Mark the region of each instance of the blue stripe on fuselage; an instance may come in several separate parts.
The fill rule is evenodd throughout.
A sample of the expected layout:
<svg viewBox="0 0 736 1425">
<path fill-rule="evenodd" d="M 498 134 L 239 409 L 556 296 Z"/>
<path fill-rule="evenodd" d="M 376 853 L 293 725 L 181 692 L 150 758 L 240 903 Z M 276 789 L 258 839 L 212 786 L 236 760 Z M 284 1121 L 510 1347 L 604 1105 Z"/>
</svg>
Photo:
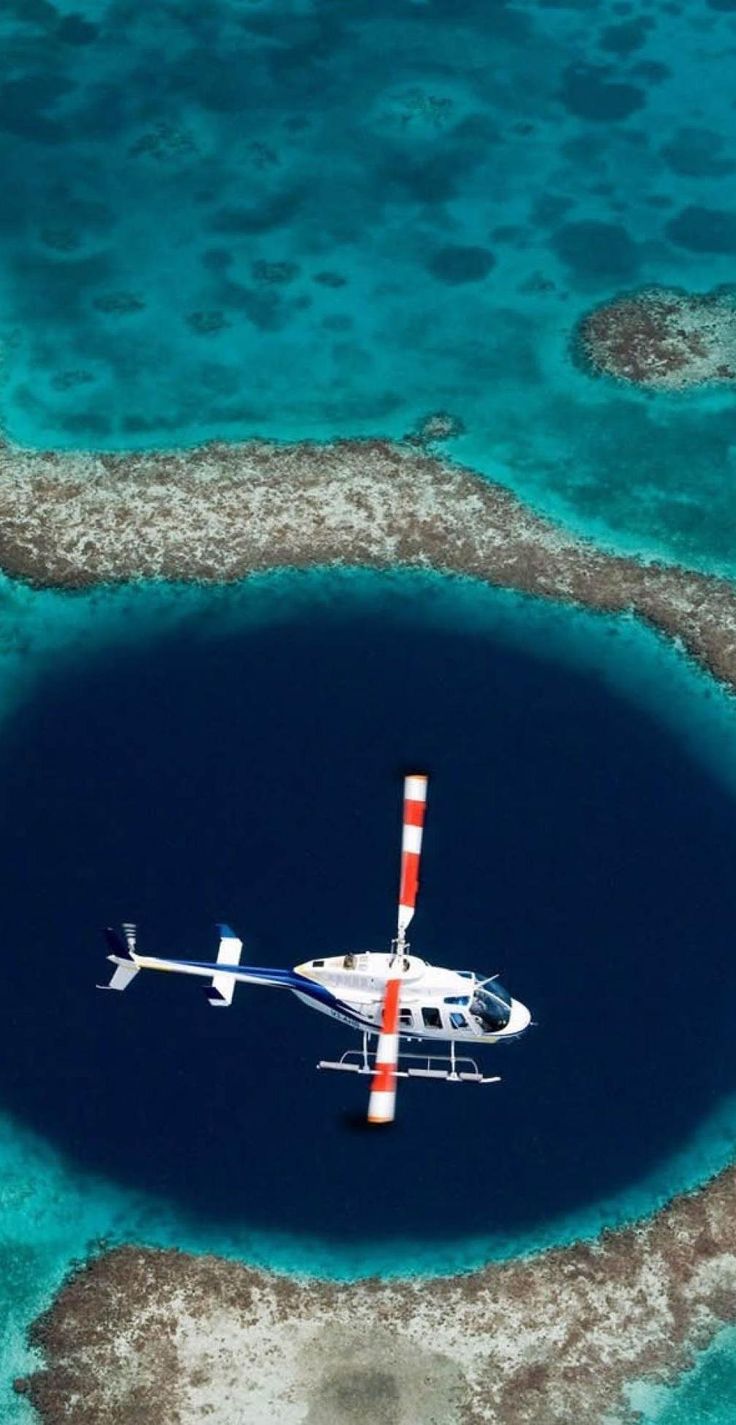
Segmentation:
<svg viewBox="0 0 736 1425">
<path fill-rule="evenodd" d="M 351 1006 L 340 1001 L 325 987 L 313 980 L 299 975 L 292 970 L 242 965 L 231 965 L 206 962 L 179 961 L 174 960 L 167 962 L 174 966 L 185 965 L 212 971 L 213 975 L 232 974 L 237 977 L 244 973 L 267 985 L 292 989 L 352 1017 L 355 1021 L 357 1027 L 375 1027 L 371 1021 L 362 1016 Z"/>
<path fill-rule="evenodd" d="M 237 978 L 244 975 L 275 987 L 282 987 L 299 990 L 326 1003 L 336 1003 L 335 996 L 323 986 L 288 969 L 284 969 L 246 965 L 233 965 L 205 962 L 197 962 L 185 960 L 172 960 L 168 962 L 173 967 L 179 965 L 211 971 L 213 975 L 232 974 Z"/>
</svg>

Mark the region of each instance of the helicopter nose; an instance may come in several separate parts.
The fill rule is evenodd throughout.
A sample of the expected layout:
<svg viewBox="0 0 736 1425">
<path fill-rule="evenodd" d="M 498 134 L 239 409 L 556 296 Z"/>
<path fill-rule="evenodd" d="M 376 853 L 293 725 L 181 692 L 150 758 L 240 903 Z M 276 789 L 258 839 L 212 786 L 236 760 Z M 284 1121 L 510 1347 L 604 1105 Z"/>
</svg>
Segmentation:
<svg viewBox="0 0 736 1425">
<path fill-rule="evenodd" d="M 508 1023 L 506 1027 L 506 1032 L 510 1034 L 518 1034 L 524 1031 L 529 1025 L 531 1021 L 531 1012 L 524 1004 L 514 999 L 512 999 L 511 1012 Z"/>
</svg>

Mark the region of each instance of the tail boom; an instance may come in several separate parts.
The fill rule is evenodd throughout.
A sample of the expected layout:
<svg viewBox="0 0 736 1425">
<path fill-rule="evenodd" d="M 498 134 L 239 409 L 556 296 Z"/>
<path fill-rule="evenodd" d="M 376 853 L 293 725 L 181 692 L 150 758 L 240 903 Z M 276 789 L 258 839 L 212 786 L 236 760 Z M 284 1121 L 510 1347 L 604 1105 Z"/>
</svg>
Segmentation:
<svg viewBox="0 0 736 1425">
<path fill-rule="evenodd" d="M 227 925 L 221 923 L 218 927 L 220 939 L 216 962 L 204 962 L 139 954 L 135 948 L 135 940 L 126 934 L 125 938 L 115 929 L 106 929 L 105 934 L 111 953 L 108 958 L 116 967 L 109 984 L 97 987 L 123 991 L 140 970 L 148 970 L 187 975 L 211 980 L 207 990 L 207 997 L 212 1006 L 228 1006 L 232 1001 L 236 983 L 242 983 L 280 988 L 297 989 L 305 983 L 303 977 L 285 969 L 240 965 L 243 942 Z"/>
</svg>

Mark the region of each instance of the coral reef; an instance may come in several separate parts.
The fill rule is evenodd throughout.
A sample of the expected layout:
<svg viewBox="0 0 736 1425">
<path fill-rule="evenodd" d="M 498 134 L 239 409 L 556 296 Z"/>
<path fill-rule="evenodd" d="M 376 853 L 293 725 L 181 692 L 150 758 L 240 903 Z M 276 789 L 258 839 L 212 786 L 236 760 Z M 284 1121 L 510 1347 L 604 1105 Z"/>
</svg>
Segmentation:
<svg viewBox="0 0 736 1425">
<path fill-rule="evenodd" d="M 197 143 L 191 135 L 168 121 L 163 120 L 156 123 L 130 146 L 128 151 L 133 156 L 149 156 L 160 162 L 167 163 L 182 158 L 190 158 L 197 154 Z"/>
<path fill-rule="evenodd" d="M 144 309 L 146 304 L 144 300 L 137 294 L 125 291 L 106 293 L 94 299 L 92 304 L 95 309 L 104 313 L 119 315 L 125 315 L 138 312 Z"/>
<path fill-rule="evenodd" d="M 729 288 L 720 288 L 709 294 L 692 294 L 673 288 L 650 287 L 634 293 L 623 295 L 598 307 L 583 319 L 577 333 L 579 350 L 586 364 L 593 370 L 648 389 L 673 391 L 713 384 L 736 382 L 736 292 Z"/>
<path fill-rule="evenodd" d="M 369 1418 L 381 1425 L 559 1425 L 627 1422 L 626 1383 L 634 1379 L 665 1380 L 683 1368 L 724 1322 L 736 1320 L 736 1173 L 730 1168 L 697 1193 L 681 1197 L 643 1225 L 606 1233 L 596 1244 L 577 1244 L 451 1278 L 336 1283 L 279 1276 L 216 1258 L 127 1246 L 104 1254 L 73 1275 L 31 1333 L 46 1362 L 38 1373 L 16 1383 L 51 1425 L 194 1425 L 211 1416 L 219 1425 L 278 1420 L 284 1425 L 355 1425 Z"/>
<path fill-rule="evenodd" d="M 192 330 L 199 335 L 209 335 L 217 333 L 227 328 L 230 324 L 222 311 L 196 311 L 189 314 L 186 319 L 188 324 Z"/>
<path fill-rule="evenodd" d="M 633 612 L 689 649 L 716 677 L 736 689 L 736 591 L 729 581 L 680 568 L 609 554 L 533 513 L 506 489 L 424 449 L 377 440 L 354 440 L 327 444 L 215 443 L 190 450 L 97 455 L 26 451 L 0 444 L 0 569 L 34 583 L 71 588 L 141 578 L 227 582 L 276 566 L 363 565 L 379 568 L 401 565 L 472 576 L 491 584 L 606 611 Z"/>
<path fill-rule="evenodd" d="M 446 411 L 436 411 L 428 414 L 419 421 L 413 430 L 406 438 L 408 443 L 420 446 L 426 446 L 449 439 L 455 438 L 465 433 L 465 426 L 462 419 Z"/>
</svg>

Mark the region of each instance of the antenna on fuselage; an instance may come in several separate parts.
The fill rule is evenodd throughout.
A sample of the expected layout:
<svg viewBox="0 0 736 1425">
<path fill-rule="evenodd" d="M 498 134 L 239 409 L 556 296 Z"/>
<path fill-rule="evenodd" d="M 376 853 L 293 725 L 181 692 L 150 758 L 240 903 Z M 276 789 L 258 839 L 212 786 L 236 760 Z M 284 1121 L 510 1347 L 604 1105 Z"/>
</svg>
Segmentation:
<svg viewBox="0 0 736 1425">
<path fill-rule="evenodd" d="M 397 929 L 397 934 L 392 946 L 382 1008 L 381 1022 L 368 1110 L 369 1123 L 391 1123 L 395 1115 L 396 1083 L 399 1036 L 399 1000 L 406 948 L 406 932 L 415 912 L 419 881 L 419 872 L 428 778 L 424 773 L 405 776 L 401 866 Z"/>
</svg>

